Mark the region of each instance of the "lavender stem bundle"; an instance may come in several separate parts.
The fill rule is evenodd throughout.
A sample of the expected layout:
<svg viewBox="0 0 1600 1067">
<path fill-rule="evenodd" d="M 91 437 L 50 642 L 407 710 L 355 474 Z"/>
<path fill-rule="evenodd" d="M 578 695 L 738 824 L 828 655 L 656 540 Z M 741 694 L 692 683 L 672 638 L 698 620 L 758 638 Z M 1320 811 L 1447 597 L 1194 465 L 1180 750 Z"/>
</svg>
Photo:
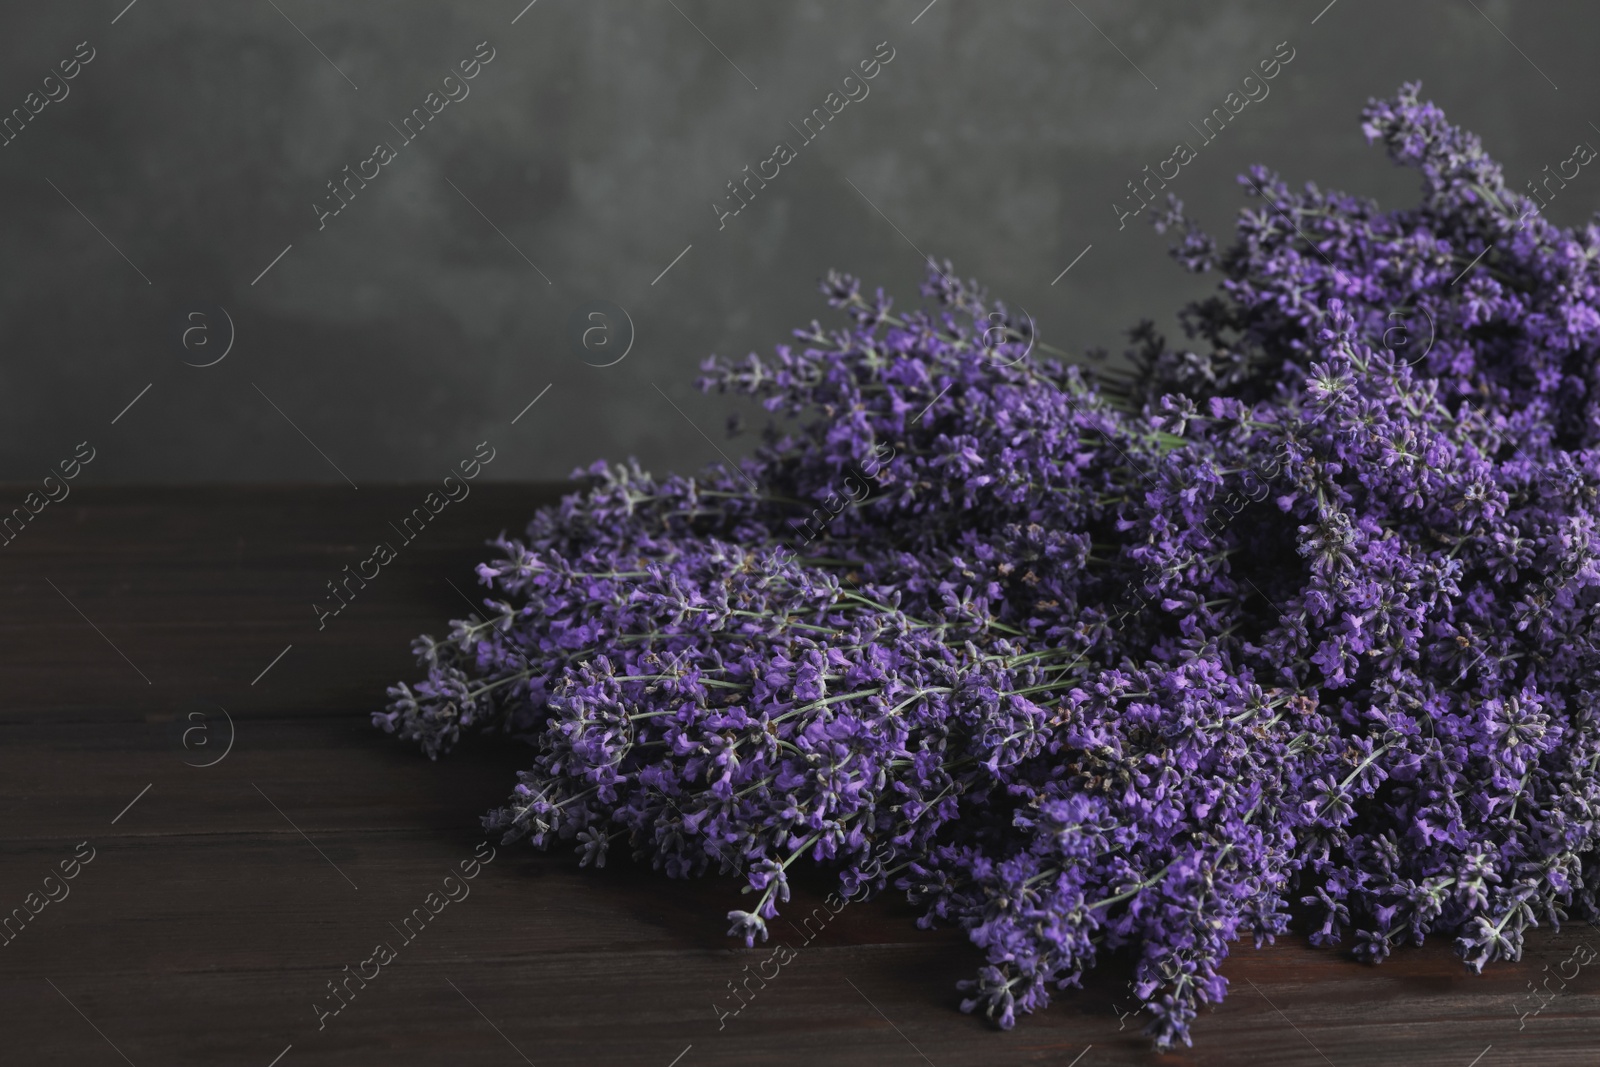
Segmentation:
<svg viewBox="0 0 1600 1067">
<path fill-rule="evenodd" d="M 1600 747 L 1595 692 L 1599 458 L 1600 229 L 1559 230 L 1507 184 L 1480 144 L 1409 87 L 1365 111 L 1365 133 L 1424 178 L 1421 203 L 1398 211 L 1252 170 L 1236 243 L 1224 253 L 1172 203 L 1157 223 L 1180 236 L 1173 253 L 1188 269 L 1221 273 L 1221 289 L 1180 316 L 1192 347 L 1173 348 L 1147 322 L 1134 330 L 1128 370 L 1058 362 L 1006 305 L 930 263 L 925 308 L 904 310 L 837 273 L 822 288 L 848 326 L 809 326 L 769 356 L 706 363 L 703 388 L 752 397 L 797 429 L 772 429 L 740 468 L 656 479 L 634 465 L 594 465 L 576 491 L 479 567 L 485 610 L 416 645 L 427 678 L 395 687 L 375 722 L 437 756 L 472 729 L 527 742 L 532 764 L 488 827 L 544 849 L 562 841 L 598 865 L 616 845 L 674 877 L 735 873 L 749 897 L 728 914 L 733 934 L 754 945 L 788 898 L 788 873 L 802 860 L 835 870 L 845 895 L 902 890 L 932 923 L 957 923 L 987 957 L 962 1004 L 1008 1027 L 1114 952 L 1129 952 L 1157 1046 L 1189 1041 L 1197 1008 L 1226 994 L 1219 968 L 1237 937 L 1272 940 L 1301 905 L 1313 939 L 1378 963 L 1399 946 L 1448 935 L 1470 968 L 1518 957 L 1529 926 L 1598 916 L 1594 886 Z M 871 468 L 870 491 L 813 521 L 851 471 Z M 1394 346 L 1397 321 L 1432 345 Z"/>
</svg>

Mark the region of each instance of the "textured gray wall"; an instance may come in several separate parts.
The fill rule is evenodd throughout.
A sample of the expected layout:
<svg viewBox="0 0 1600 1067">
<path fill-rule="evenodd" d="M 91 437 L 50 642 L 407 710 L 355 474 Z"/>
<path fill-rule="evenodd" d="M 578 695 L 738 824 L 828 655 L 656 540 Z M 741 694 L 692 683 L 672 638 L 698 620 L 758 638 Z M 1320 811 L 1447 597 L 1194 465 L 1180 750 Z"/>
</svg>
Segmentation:
<svg viewBox="0 0 1600 1067">
<path fill-rule="evenodd" d="M 813 282 L 833 266 L 913 300 L 923 249 L 1029 310 L 1053 345 L 1121 347 L 1121 331 L 1143 315 L 1170 326 L 1172 310 L 1210 285 L 1180 272 L 1143 219 L 1119 232 L 1110 204 L 1284 40 L 1294 61 L 1173 184 L 1219 240 L 1241 202 L 1232 178 L 1249 162 L 1398 205 L 1414 199 L 1416 183 L 1362 141 L 1358 109 L 1408 79 L 1482 136 L 1517 184 L 1599 134 L 1593 4 L 1335 2 L 1165 4 L 895 0 L 881 4 L 604 0 L 388 2 L 97 0 L 91 3 L 6 5 L 0 22 L 0 112 L 19 106 L 85 40 L 95 55 L 1 152 L 0 479 L 35 481 L 87 439 L 97 451 L 87 481 L 436 479 L 487 437 L 498 450 L 486 477 L 555 478 L 598 457 L 638 456 L 654 469 L 695 469 L 717 455 L 690 420 L 719 442 L 732 402 L 690 388 L 702 357 L 768 348 L 812 316 L 826 316 Z M 861 61 L 887 40 L 895 58 L 724 230 L 711 206 L 746 164 L 754 166 Z M 587 366 L 570 340 L 572 315 L 596 299 L 627 309 L 637 337 L 616 366 Z M 391 129 L 484 40 L 495 57 L 409 146 Z M 322 230 L 313 205 L 384 140 L 396 157 Z M 1547 211 L 1558 224 L 1582 221 L 1600 200 L 1600 179 L 1588 172 Z M 1050 281 L 1089 244 L 1094 247 L 1058 285 Z"/>
</svg>

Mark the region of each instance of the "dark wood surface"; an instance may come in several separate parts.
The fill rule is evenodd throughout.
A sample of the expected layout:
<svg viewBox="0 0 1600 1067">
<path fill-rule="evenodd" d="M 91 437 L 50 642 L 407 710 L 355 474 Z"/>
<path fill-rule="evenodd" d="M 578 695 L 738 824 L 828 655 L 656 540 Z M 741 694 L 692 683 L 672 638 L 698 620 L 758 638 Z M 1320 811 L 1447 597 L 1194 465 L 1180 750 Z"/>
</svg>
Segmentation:
<svg viewBox="0 0 1600 1067">
<path fill-rule="evenodd" d="M 1111 1064 L 1432 1065 L 1455 1067 L 1600 1063 L 1600 960 L 1579 972 L 1534 1016 L 1527 985 L 1553 976 L 1582 940 L 1600 947 L 1600 930 L 1536 931 L 1523 961 L 1470 977 L 1443 942 L 1370 968 L 1292 937 L 1260 951 L 1242 942 L 1227 966 L 1231 996 L 1195 1026 L 1195 1048 L 1161 1057 L 1147 1049 L 1114 967 L 1006 1034 L 958 1011 L 954 984 L 980 962 L 960 932 L 916 930 L 910 908 L 887 899 L 848 906 L 809 943 L 779 922 L 797 955 L 740 1013 L 719 1023 L 716 1006 L 768 950 L 745 951 L 725 937 L 724 913 L 742 901 L 730 880 L 675 882 L 616 856 L 604 871 L 579 870 L 573 856 L 506 847 L 408 944 L 393 929 L 481 842 L 477 818 L 507 795 L 521 754 L 478 742 L 434 764 L 368 725 L 390 682 L 416 677 L 408 641 L 463 612 L 484 538 L 521 525 L 555 489 L 476 484 L 319 633 L 311 604 L 344 565 L 365 557 L 429 487 L 77 488 L 0 550 L 4 597 L 0 767 L 0 915 L 20 906 L 85 841 L 95 857 L 0 950 L 0 1062 L 35 1065 L 251 1065 L 375 1064 L 693 1067 L 763 1064 L 918 1065 Z M 397 956 L 320 1029 L 315 1004 L 333 1005 L 326 984 L 359 967 L 381 941 Z M 814 878 L 795 893 L 793 916 L 817 906 L 825 883 Z"/>
</svg>

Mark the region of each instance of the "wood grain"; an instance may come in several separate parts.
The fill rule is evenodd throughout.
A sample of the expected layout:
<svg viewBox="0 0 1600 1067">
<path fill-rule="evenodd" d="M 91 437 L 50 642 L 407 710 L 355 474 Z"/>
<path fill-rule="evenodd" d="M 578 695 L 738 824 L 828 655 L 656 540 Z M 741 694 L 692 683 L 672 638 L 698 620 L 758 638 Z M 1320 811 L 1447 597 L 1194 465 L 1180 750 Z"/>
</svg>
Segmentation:
<svg viewBox="0 0 1600 1067">
<path fill-rule="evenodd" d="M 5 689 L 0 708 L 0 915 L 18 906 L 85 840 L 96 856 L 0 952 L 0 1061 L 24 1065 L 259 1065 L 370 1064 L 557 1065 L 1070 1065 L 1568 1065 L 1600 1062 L 1600 964 L 1580 972 L 1539 1014 L 1519 1023 L 1529 981 L 1544 980 L 1583 938 L 1600 947 L 1600 930 L 1536 931 L 1524 960 L 1471 977 L 1442 942 L 1369 968 L 1291 937 L 1259 951 L 1242 942 L 1226 969 L 1233 992 L 1195 1026 L 1195 1048 L 1159 1057 L 1139 1038 L 1116 965 L 1007 1034 L 959 1012 L 955 986 L 980 960 L 958 931 L 918 931 L 910 908 L 888 899 L 850 905 L 810 940 L 779 921 L 797 956 L 739 1014 L 720 1021 L 715 1006 L 767 951 L 745 951 L 725 937 L 724 913 L 742 901 L 732 881 L 674 882 L 617 856 L 603 871 L 579 870 L 573 857 L 500 846 L 461 901 L 447 905 L 408 943 L 394 929 L 482 839 L 476 819 L 509 791 L 521 754 L 480 741 L 435 764 L 369 727 L 387 684 L 415 676 L 408 641 L 462 613 L 485 536 L 518 527 L 556 488 L 479 484 L 467 500 L 451 505 L 322 631 L 310 606 L 345 564 L 363 558 L 429 487 L 80 488 L 0 550 Z M 320 1028 L 314 1003 L 333 1004 L 326 987 L 388 941 L 397 957 Z M 211 712 L 206 740 L 224 741 L 223 707 L 232 718 L 235 742 L 224 760 L 201 768 L 223 750 L 180 742 L 191 712 Z M 824 881 L 802 877 L 789 915 L 820 905 Z"/>
</svg>

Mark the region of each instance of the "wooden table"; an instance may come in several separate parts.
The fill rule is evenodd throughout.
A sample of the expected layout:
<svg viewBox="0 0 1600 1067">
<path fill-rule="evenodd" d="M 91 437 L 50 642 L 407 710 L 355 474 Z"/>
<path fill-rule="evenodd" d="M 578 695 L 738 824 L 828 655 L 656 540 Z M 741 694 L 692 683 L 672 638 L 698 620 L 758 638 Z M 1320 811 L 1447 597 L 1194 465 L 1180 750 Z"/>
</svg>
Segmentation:
<svg viewBox="0 0 1600 1067">
<path fill-rule="evenodd" d="M 464 612 L 485 537 L 520 526 L 557 489 L 476 483 L 320 632 L 311 605 L 422 499 L 430 487 L 77 488 L 0 550 L 5 609 L 0 796 L 0 911 L 24 909 L 0 955 L 0 1062 L 19 1064 L 284 1067 L 363 1064 L 703 1067 L 762 1064 L 920 1065 L 1109 1064 L 1434 1065 L 1457 1067 L 1600 1063 L 1600 961 L 1581 971 L 1535 1016 L 1527 984 L 1551 978 L 1582 939 L 1600 948 L 1600 930 L 1537 931 L 1523 960 L 1472 978 L 1442 942 L 1371 968 L 1289 938 L 1260 952 L 1243 942 L 1226 968 L 1233 993 L 1195 1026 L 1196 1048 L 1161 1058 L 1147 1049 L 1114 969 L 1006 1034 L 958 1011 L 955 984 L 980 962 L 959 931 L 919 932 L 908 906 L 888 899 L 849 906 L 808 944 L 780 923 L 798 954 L 739 1014 L 719 1021 L 716 1006 L 766 951 L 747 952 L 725 937 L 724 913 L 742 900 L 730 880 L 674 882 L 616 855 L 605 870 L 579 870 L 574 856 L 505 845 L 429 922 L 398 928 L 481 842 L 477 818 L 507 795 L 522 754 L 478 742 L 435 764 L 368 725 L 390 682 L 416 678 L 408 641 Z M 817 906 L 826 883 L 813 877 L 796 891 L 792 915 Z M 359 972 L 339 1014 L 328 984 Z M 91 851 L 70 882 L 45 877 Z M 395 953 L 387 964 L 365 963 L 381 941 Z"/>
</svg>

